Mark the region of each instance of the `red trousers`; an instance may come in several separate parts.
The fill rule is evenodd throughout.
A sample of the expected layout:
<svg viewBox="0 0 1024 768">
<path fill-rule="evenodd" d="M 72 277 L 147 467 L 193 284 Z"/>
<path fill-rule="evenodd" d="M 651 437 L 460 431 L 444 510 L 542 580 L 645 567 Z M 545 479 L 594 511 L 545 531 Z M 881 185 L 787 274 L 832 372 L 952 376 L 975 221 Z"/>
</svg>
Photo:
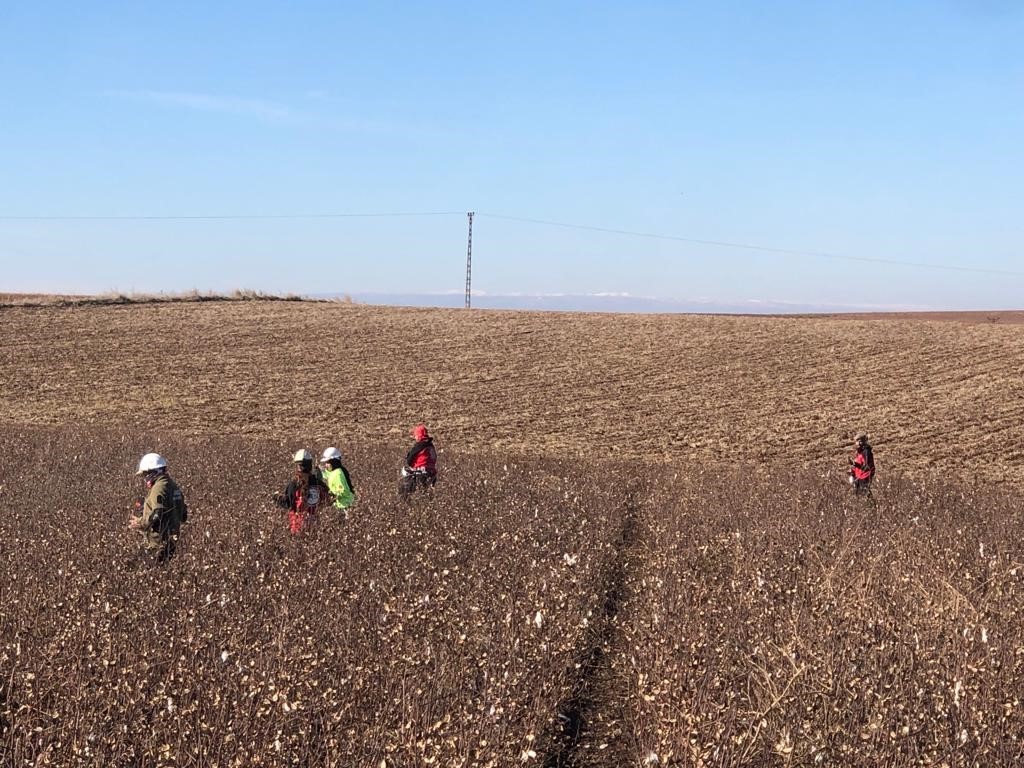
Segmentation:
<svg viewBox="0 0 1024 768">
<path fill-rule="evenodd" d="M 317 519 L 316 512 L 290 510 L 288 514 L 289 529 L 291 534 L 298 534 L 314 525 Z"/>
</svg>

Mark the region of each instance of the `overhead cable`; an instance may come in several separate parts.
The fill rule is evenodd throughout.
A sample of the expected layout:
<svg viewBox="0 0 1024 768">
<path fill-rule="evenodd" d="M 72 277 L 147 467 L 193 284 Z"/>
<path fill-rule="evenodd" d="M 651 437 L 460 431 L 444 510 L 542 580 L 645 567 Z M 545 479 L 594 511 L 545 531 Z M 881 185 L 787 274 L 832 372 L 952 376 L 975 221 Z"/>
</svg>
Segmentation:
<svg viewBox="0 0 1024 768">
<path fill-rule="evenodd" d="M 426 212 L 379 212 L 357 213 L 309 213 L 287 214 L 227 214 L 205 215 L 116 215 L 76 216 L 54 215 L 32 216 L 14 216 L 0 215 L 0 220 L 7 221 L 177 221 L 200 220 L 269 220 L 314 219 L 367 218 L 396 217 L 419 217 L 456 215 L 465 216 L 465 211 L 428 211 Z"/>
<path fill-rule="evenodd" d="M 637 231 L 478 211 L 477 216 L 500 220 L 625 236 L 794 256 L 908 267 L 919 269 L 1024 277 L 1024 272 L 1003 269 L 923 262 L 774 247 L 770 246 Z M 465 211 L 400 211 L 396 212 L 370 212 L 267 214 L 162 215 L 0 215 L 0 221 L 196 221 L 219 220 L 300 220 L 366 218 L 460 216 L 466 215 Z"/>
<path fill-rule="evenodd" d="M 925 269 L 1024 277 L 1024 272 L 992 268 L 976 267 L 908 261 L 882 258 L 790 249 L 725 241 L 703 239 L 577 224 L 540 219 L 483 212 L 477 212 L 478 216 L 510 221 L 529 223 L 564 228 L 652 239 L 748 250 L 777 254 L 902 266 Z"/>
</svg>

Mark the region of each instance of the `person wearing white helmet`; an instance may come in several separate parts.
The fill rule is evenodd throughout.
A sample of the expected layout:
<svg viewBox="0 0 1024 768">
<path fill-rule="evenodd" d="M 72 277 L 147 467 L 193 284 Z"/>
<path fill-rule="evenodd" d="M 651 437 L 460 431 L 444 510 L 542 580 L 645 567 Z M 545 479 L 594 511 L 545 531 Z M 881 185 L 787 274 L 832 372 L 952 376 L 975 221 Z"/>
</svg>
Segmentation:
<svg viewBox="0 0 1024 768">
<path fill-rule="evenodd" d="M 174 555 L 182 524 L 187 520 L 188 510 L 182 491 L 168 473 L 166 460 L 159 453 L 147 453 L 140 459 L 136 473 L 143 478 L 148 491 L 138 516 L 130 516 L 128 524 L 130 529 L 140 532 L 144 537 L 146 551 L 160 563 L 166 562 Z"/>
<path fill-rule="evenodd" d="M 355 503 L 355 494 L 350 474 L 346 467 L 342 463 L 342 454 L 335 446 L 324 449 L 320 459 L 322 471 L 322 477 L 328 488 L 333 498 L 333 504 L 336 509 L 345 510 L 349 509 Z"/>
<path fill-rule="evenodd" d="M 277 494 L 274 498 L 280 507 L 288 510 L 289 529 L 292 534 L 300 533 L 316 522 L 320 507 L 327 502 L 329 490 L 322 480 L 313 473 L 313 456 L 307 449 L 301 449 L 294 454 L 295 473 L 282 494 Z"/>
</svg>

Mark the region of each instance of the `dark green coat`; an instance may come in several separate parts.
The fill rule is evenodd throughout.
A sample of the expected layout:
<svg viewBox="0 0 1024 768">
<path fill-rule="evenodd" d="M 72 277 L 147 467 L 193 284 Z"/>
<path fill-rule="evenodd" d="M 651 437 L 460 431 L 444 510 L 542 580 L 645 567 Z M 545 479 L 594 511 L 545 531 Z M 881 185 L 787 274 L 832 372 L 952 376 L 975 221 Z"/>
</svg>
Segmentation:
<svg viewBox="0 0 1024 768">
<path fill-rule="evenodd" d="M 157 549 L 163 547 L 168 541 L 178 537 L 181 525 L 187 517 L 187 506 L 182 492 L 175 482 L 166 474 L 162 474 L 156 480 L 150 489 L 143 505 L 139 528 L 145 537 L 147 549 Z"/>
</svg>

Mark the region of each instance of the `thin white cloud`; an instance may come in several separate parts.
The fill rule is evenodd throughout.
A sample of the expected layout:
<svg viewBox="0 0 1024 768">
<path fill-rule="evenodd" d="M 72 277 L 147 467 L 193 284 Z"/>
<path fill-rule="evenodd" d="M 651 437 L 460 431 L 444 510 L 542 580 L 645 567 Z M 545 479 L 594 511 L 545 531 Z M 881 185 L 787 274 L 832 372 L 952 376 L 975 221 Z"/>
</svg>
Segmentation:
<svg viewBox="0 0 1024 768">
<path fill-rule="evenodd" d="M 163 107 L 244 116 L 275 122 L 315 121 L 321 128 L 358 133 L 398 136 L 422 140 L 428 137 L 450 136 L 450 134 L 406 121 L 381 120 L 343 115 L 324 114 L 312 110 L 313 104 L 306 104 L 311 110 L 302 110 L 274 101 L 225 95 L 217 95 L 186 91 L 138 90 L 115 90 L 106 93 L 122 99 Z M 311 91 L 304 95 L 312 102 L 322 103 L 328 96 L 327 91 Z"/>
<path fill-rule="evenodd" d="M 279 121 L 296 119 L 299 114 L 289 107 L 269 100 L 179 91 L 140 90 L 142 91 L 119 91 L 118 95 L 135 101 L 144 102 L 166 107 L 181 108 L 200 111 L 252 116 L 262 119 Z"/>
<path fill-rule="evenodd" d="M 306 97 L 305 109 L 297 109 L 285 103 L 261 98 L 247 98 L 243 96 L 220 95 L 190 91 L 143 90 L 104 90 L 105 95 L 141 103 L 152 104 L 165 109 L 187 110 L 252 118 L 269 122 L 288 123 L 293 122 L 314 123 L 323 129 L 356 133 L 372 134 L 424 141 L 434 138 L 451 138 L 459 134 L 407 120 L 379 120 L 321 111 L 331 98 L 327 90 L 312 90 L 296 94 L 297 98 Z"/>
</svg>

